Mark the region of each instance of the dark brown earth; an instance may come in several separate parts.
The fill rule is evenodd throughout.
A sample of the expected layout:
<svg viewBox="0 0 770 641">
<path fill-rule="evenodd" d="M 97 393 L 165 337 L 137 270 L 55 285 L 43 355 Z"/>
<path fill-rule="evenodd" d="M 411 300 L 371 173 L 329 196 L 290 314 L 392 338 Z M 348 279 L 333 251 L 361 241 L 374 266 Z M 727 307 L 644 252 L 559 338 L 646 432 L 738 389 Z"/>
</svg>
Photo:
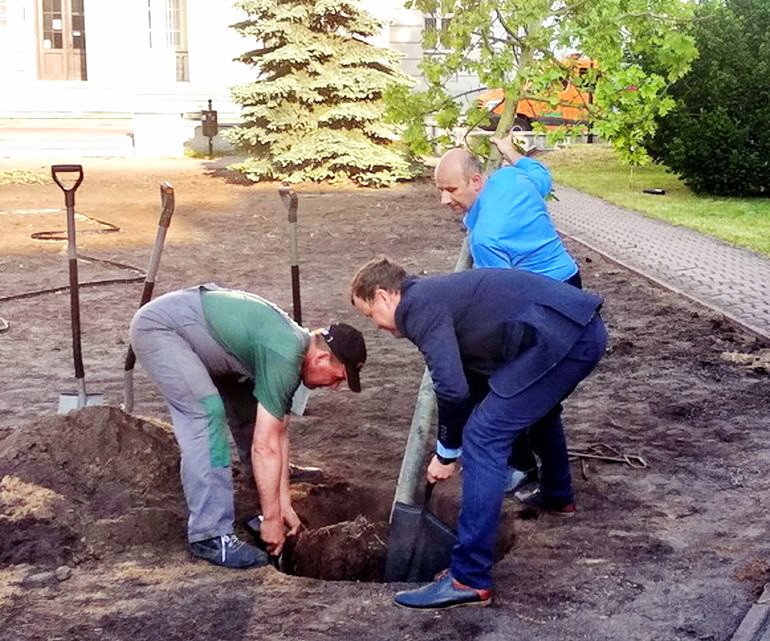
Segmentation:
<svg viewBox="0 0 770 641">
<path fill-rule="evenodd" d="M 508 499 L 501 531 L 501 550 L 512 547 L 495 568 L 498 596 L 494 608 L 416 613 L 395 608 L 389 599 L 397 586 L 373 582 L 382 566 L 387 517 L 422 369 L 418 353 L 409 343 L 378 334 L 348 305 L 347 284 L 356 267 L 377 253 L 387 253 L 417 272 L 451 271 L 462 238 L 459 222 L 440 209 L 428 182 L 384 191 L 298 187 L 304 321 L 311 328 L 333 320 L 351 322 L 365 330 L 370 352 L 361 394 L 314 391 L 307 416 L 292 421 L 293 461 L 323 468 L 322 478 L 292 486 L 295 505 L 307 527 L 295 545 L 292 569 L 307 576 L 290 576 L 269 568 L 236 572 L 190 560 L 185 549 L 183 500 L 177 474 L 178 456 L 163 403 L 141 370 L 137 369 L 135 417 L 120 411 L 127 325 L 140 297 L 141 282 L 82 288 L 83 353 L 89 391 L 103 392 L 111 408 L 92 408 L 64 417 L 55 414 L 59 393 L 74 390 L 67 292 L 9 298 L 67 283 L 65 242 L 31 240 L 33 232 L 64 229 L 62 211 L 63 197 L 47 176 L 48 166 L 40 163 L 24 168 L 28 184 L 0 184 L 0 316 L 11 323 L 0 339 L 3 380 L 0 398 L 0 640 L 128 640 L 440 640 L 499 639 L 656 641 L 729 639 L 770 574 L 768 530 L 769 395 L 768 346 L 731 325 L 722 316 L 654 286 L 575 243 L 568 244 L 580 261 L 587 287 L 603 294 L 612 347 L 598 369 L 568 401 L 565 416 L 571 447 L 600 442 L 647 460 L 647 469 L 599 461 L 573 466 L 579 511 L 574 519 L 534 518 Z M 79 235 L 81 254 L 145 269 L 158 225 L 160 181 L 169 180 L 176 189 L 177 207 L 160 269 L 157 293 L 204 281 L 256 291 L 291 310 L 286 216 L 274 186 L 248 186 L 206 162 L 87 160 L 77 212 L 121 227 L 119 232 Z M 80 261 L 81 281 L 134 277 L 136 273 L 98 261 Z M 248 517 L 258 508 L 253 491 L 237 470 L 238 519 Z M 457 487 L 441 488 L 436 509 L 447 522 L 455 519 Z M 81 231 L 105 228 L 79 217 Z"/>
</svg>

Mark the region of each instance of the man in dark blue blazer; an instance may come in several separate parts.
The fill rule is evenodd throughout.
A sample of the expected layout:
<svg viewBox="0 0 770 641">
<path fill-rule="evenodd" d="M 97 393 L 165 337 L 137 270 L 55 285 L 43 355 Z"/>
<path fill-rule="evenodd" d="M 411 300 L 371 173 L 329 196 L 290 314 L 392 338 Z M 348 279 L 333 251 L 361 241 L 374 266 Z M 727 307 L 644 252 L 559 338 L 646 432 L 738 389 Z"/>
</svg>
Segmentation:
<svg viewBox="0 0 770 641">
<path fill-rule="evenodd" d="M 561 402 L 590 373 L 605 352 L 607 334 L 599 313 L 602 298 L 543 276 L 512 269 L 482 269 L 422 278 L 410 277 L 401 266 L 383 257 L 371 261 L 358 270 L 351 285 L 351 299 L 356 308 L 382 329 L 413 341 L 425 358 L 437 397 L 439 426 L 436 452 L 427 469 L 427 481 L 436 482 L 449 478 L 458 470 L 457 457 L 463 456 L 462 504 L 458 524 L 458 538 L 449 572 L 425 587 L 396 594 L 396 604 L 410 608 L 442 608 L 463 605 L 488 605 L 491 601 L 495 541 L 507 477 L 507 461 L 513 442 L 523 430 L 530 429 L 532 445 L 541 460 L 541 490 L 532 499 L 536 506 L 557 514 L 571 515 L 575 510 L 568 456 L 561 416 Z"/>
</svg>

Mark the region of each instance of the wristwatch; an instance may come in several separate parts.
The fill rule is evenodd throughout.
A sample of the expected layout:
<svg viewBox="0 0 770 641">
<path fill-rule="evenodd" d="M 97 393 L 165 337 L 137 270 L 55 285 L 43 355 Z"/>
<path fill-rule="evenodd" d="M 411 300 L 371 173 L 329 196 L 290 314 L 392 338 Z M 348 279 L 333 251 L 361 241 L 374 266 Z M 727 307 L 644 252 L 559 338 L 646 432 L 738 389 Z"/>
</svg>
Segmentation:
<svg viewBox="0 0 770 641">
<path fill-rule="evenodd" d="M 436 451 L 435 455 L 438 461 L 443 465 L 448 465 L 455 462 L 456 461 L 458 457 L 444 457 L 439 454 Z"/>
</svg>

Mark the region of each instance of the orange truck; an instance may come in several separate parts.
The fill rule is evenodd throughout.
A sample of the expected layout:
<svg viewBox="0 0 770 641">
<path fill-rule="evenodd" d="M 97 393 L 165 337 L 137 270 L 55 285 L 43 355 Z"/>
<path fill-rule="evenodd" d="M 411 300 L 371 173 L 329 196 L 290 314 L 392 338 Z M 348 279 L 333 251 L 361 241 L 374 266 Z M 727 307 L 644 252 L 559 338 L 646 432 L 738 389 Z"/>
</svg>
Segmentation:
<svg viewBox="0 0 770 641">
<path fill-rule="evenodd" d="M 512 130 L 531 131 L 533 123 L 539 122 L 549 128 L 564 125 L 588 125 L 588 112 L 585 105 L 591 103 L 592 95 L 587 92 L 582 92 L 569 81 L 564 79 L 562 91 L 558 95 L 560 104 L 553 107 L 546 101 L 528 98 L 519 101 Z M 490 89 L 477 96 L 477 106 L 490 112 L 490 124 L 480 126 L 486 130 L 495 130 L 504 108 L 504 93 L 502 89 Z M 592 60 L 575 54 L 561 61 L 563 65 L 573 67 L 582 77 L 595 64 Z"/>
</svg>

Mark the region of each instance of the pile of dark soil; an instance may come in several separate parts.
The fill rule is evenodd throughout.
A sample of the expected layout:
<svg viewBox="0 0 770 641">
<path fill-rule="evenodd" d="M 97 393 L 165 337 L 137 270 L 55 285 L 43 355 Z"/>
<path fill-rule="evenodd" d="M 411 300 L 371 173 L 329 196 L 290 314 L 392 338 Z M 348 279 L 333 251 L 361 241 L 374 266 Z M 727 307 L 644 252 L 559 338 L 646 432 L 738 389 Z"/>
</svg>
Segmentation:
<svg viewBox="0 0 770 641">
<path fill-rule="evenodd" d="M 24 429 L 12 432 L 2 443 L 0 451 L 0 565 L 19 563 L 74 563 L 149 542 L 160 543 L 178 538 L 183 533 L 184 505 L 178 474 L 178 450 L 167 426 L 128 415 L 115 407 L 92 407 L 63 416 L 54 415 L 41 418 Z"/>
</svg>

